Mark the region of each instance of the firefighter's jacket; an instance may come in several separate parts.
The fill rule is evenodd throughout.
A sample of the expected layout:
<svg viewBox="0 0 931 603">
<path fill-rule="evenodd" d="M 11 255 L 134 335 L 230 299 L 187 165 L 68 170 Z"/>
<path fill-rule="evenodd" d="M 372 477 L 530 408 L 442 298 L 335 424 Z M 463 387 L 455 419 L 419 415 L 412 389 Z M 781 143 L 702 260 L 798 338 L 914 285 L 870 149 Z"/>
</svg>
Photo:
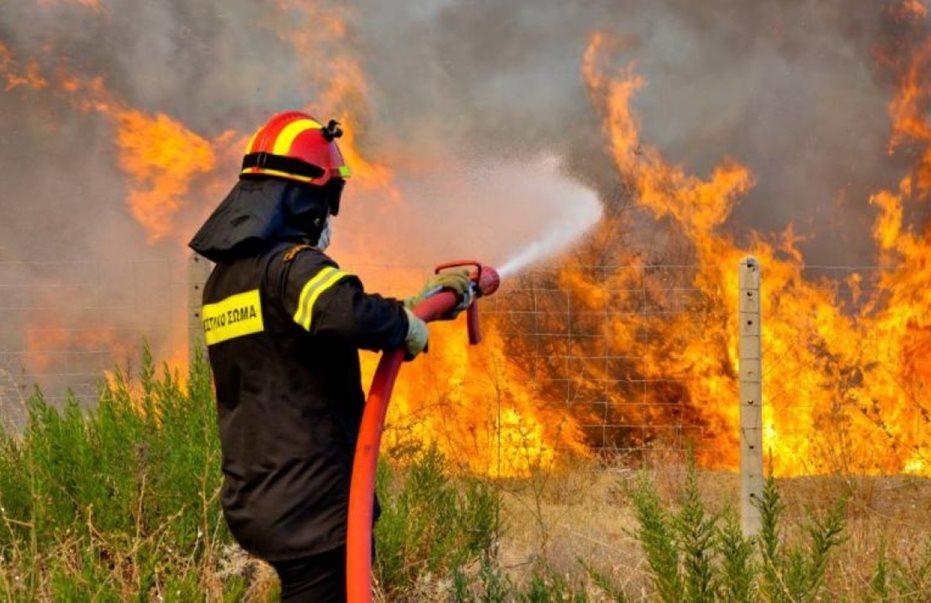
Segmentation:
<svg viewBox="0 0 931 603">
<path fill-rule="evenodd" d="M 383 350 L 402 345 L 409 325 L 401 302 L 365 293 L 359 279 L 341 271 L 334 261 L 315 248 L 284 243 L 264 253 L 217 265 L 205 286 L 202 318 L 216 387 L 224 480 L 221 503 L 231 531 L 245 549 L 269 561 L 285 560 L 330 550 L 344 544 L 352 460 L 364 403 L 358 349 Z"/>
</svg>

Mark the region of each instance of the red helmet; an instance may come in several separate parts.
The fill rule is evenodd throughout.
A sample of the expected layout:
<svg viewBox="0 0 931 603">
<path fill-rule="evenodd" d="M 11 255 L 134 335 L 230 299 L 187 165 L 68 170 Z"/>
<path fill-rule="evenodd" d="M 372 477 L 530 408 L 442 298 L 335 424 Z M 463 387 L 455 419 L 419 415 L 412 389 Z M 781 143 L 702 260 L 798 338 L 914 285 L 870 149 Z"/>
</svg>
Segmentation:
<svg viewBox="0 0 931 603">
<path fill-rule="evenodd" d="M 259 175 L 288 179 L 313 185 L 341 189 L 345 178 L 349 177 L 349 170 L 335 141 L 343 133 L 338 123 L 332 120 L 325 126 L 306 113 L 294 111 L 277 114 L 273 117 L 252 136 L 245 150 L 240 178 Z"/>
</svg>

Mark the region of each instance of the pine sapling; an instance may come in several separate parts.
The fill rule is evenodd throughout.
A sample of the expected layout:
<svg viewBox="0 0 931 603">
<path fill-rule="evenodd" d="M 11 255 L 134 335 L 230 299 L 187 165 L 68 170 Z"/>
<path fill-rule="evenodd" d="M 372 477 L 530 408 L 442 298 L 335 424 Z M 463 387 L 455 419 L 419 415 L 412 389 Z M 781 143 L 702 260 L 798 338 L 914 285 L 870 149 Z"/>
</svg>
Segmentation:
<svg viewBox="0 0 931 603">
<path fill-rule="evenodd" d="M 663 507 L 654 487 L 643 474 L 633 493 L 634 509 L 639 526 L 634 534 L 643 548 L 650 570 L 654 586 L 661 600 L 668 603 L 678 602 L 684 600 L 685 592 L 679 570 L 676 532 L 672 525 L 672 521 Z"/>
<path fill-rule="evenodd" d="M 707 513 L 699 492 L 694 461 L 691 457 L 688 466 L 682 505 L 673 520 L 673 525 L 678 537 L 679 548 L 682 556 L 683 578 L 686 600 L 696 602 L 715 601 L 716 583 L 712 561 L 713 557 L 717 523 L 717 517 Z"/>
<path fill-rule="evenodd" d="M 844 542 L 845 516 L 847 498 L 843 497 L 834 504 L 828 513 L 822 520 L 809 511 L 809 524 L 805 527 L 810 539 L 808 560 L 806 564 L 805 589 L 801 595 L 810 599 L 816 598 L 823 585 L 828 560 L 830 552 Z"/>
<path fill-rule="evenodd" d="M 753 538 L 744 538 L 737 514 L 731 510 L 726 515 L 718 536 L 718 543 L 721 559 L 721 576 L 720 593 L 723 599 L 737 603 L 749 603 L 756 600 L 755 577 L 758 572 L 754 557 Z"/>
<path fill-rule="evenodd" d="M 755 501 L 761 517 L 761 525 L 757 540 L 762 566 L 761 594 L 765 600 L 774 602 L 786 600 L 786 592 L 783 581 L 782 545 L 779 530 L 779 522 L 785 507 L 774 480 L 771 476 L 766 482 L 761 498 Z"/>
<path fill-rule="evenodd" d="M 875 568 L 870 583 L 870 591 L 874 600 L 881 601 L 886 601 L 889 597 L 889 571 L 885 539 L 880 546 Z"/>
</svg>

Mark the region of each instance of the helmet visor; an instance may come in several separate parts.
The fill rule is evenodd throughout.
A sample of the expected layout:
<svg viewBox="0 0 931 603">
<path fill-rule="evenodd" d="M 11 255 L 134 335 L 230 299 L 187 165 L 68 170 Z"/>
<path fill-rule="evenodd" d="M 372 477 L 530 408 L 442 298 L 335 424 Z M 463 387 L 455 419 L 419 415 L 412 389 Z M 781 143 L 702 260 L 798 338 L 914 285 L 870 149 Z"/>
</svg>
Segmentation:
<svg viewBox="0 0 931 603">
<path fill-rule="evenodd" d="M 335 216 L 339 214 L 341 196 L 346 180 L 342 178 L 331 178 L 323 186 L 324 197 L 330 214 Z"/>
</svg>

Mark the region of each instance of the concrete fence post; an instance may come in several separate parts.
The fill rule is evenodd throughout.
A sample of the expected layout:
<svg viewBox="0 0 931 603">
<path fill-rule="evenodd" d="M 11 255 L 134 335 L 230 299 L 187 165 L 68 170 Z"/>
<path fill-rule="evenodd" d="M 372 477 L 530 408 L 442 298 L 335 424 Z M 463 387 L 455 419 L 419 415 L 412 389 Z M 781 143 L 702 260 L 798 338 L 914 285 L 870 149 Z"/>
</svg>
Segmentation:
<svg viewBox="0 0 931 603">
<path fill-rule="evenodd" d="M 760 512 L 755 503 L 762 495 L 764 484 L 762 439 L 762 380 L 760 286 L 761 282 L 760 265 L 754 257 L 748 256 L 741 260 L 739 266 L 739 300 L 738 304 L 739 334 L 740 456 L 741 510 L 741 523 L 744 534 L 748 536 L 757 534 L 761 526 Z"/>
<path fill-rule="evenodd" d="M 198 350 L 205 356 L 206 348 L 201 312 L 203 289 L 211 270 L 210 262 L 205 258 L 194 253 L 190 257 L 187 270 L 188 292 L 188 342 L 189 362 L 194 359 Z"/>
</svg>

